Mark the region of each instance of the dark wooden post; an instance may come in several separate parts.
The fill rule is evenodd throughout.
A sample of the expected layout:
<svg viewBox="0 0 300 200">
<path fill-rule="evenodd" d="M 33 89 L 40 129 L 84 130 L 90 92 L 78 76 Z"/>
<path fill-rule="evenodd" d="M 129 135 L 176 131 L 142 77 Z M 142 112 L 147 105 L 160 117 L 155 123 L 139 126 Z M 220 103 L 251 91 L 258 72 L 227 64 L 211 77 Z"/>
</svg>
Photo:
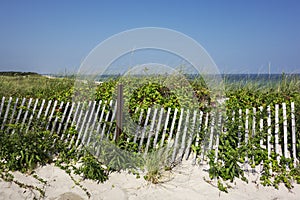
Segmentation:
<svg viewBox="0 0 300 200">
<path fill-rule="evenodd" d="M 122 117 L 123 103 L 123 85 L 121 84 L 118 85 L 117 94 L 117 105 L 116 122 L 116 126 L 117 124 L 116 131 L 116 140 L 117 142 L 122 132 L 122 119 L 123 121 Z"/>
</svg>

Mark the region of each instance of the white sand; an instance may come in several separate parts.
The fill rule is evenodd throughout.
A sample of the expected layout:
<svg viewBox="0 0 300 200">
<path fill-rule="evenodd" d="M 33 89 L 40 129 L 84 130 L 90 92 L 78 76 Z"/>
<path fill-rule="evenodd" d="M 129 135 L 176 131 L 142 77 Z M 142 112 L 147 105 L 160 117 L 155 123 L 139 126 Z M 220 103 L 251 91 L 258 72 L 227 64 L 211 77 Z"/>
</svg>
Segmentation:
<svg viewBox="0 0 300 200">
<path fill-rule="evenodd" d="M 232 200 L 253 199 L 268 199 L 272 200 L 287 199 L 300 199 L 300 186 L 295 184 L 291 192 L 282 185 L 278 191 L 272 187 L 267 187 L 259 186 L 252 182 L 248 184 L 238 179 L 233 183 L 229 183 L 234 187 L 229 189 L 229 193 L 220 192 L 218 188 L 207 182 L 203 179 L 209 180 L 207 173 L 202 170 L 197 166 L 192 166 L 189 162 L 185 162 L 171 171 L 172 172 L 165 173 L 163 178 L 166 182 L 154 185 L 149 183 L 142 178 L 143 174 L 141 174 L 141 178 L 137 179 L 134 175 L 128 174 L 124 172 L 111 174 L 107 182 L 98 184 L 95 181 L 85 180 L 81 182 L 91 195 L 90 199 L 109 200 L 148 200 L 152 199 L 173 200 L 217 199 L 228 199 Z M 68 175 L 62 170 L 52 165 L 47 165 L 36 170 L 37 174 L 42 178 L 49 182 L 45 187 L 46 195 L 45 199 L 56 200 L 72 200 L 89 199 L 82 189 L 75 185 Z M 33 199 L 34 193 L 28 189 L 24 190 L 15 184 L 0 181 L 0 199 L 6 200 L 11 199 L 15 200 L 24 199 Z M 17 180 L 35 185 L 44 186 L 35 179 L 29 176 L 26 176 L 20 173 L 14 173 Z M 255 180 L 258 175 L 249 177 L 250 180 Z M 79 180 L 78 176 L 75 177 Z"/>
</svg>

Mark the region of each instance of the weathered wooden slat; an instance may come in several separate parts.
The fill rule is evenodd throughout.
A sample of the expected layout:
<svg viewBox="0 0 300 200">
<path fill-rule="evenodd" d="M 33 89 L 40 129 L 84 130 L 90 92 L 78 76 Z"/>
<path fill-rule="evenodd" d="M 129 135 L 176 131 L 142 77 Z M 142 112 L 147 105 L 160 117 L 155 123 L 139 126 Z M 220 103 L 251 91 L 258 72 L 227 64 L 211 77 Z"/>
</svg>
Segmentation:
<svg viewBox="0 0 300 200">
<path fill-rule="evenodd" d="M 37 115 L 37 119 L 41 119 L 40 118 L 42 114 L 43 109 L 46 101 L 44 100 L 46 99 L 43 99 L 39 110 Z"/>
<path fill-rule="evenodd" d="M 59 116 L 57 115 L 58 113 L 57 112 L 59 112 L 61 111 L 64 104 L 64 102 L 61 102 L 59 107 L 58 111 L 56 111 L 56 116 L 55 117 L 54 122 L 52 124 L 51 134 L 53 134 L 55 130 L 56 126 L 56 125 L 58 121 Z"/>
<path fill-rule="evenodd" d="M 248 144 L 249 136 L 249 109 L 246 109 L 245 114 L 245 144 Z M 248 171 L 248 165 L 249 161 L 248 159 L 248 155 L 247 153 L 245 157 L 245 161 L 244 165 L 245 167 L 244 169 Z"/>
<path fill-rule="evenodd" d="M 245 143 L 248 144 L 249 136 L 249 109 L 246 109 L 245 114 Z"/>
<path fill-rule="evenodd" d="M 252 137 L 253 139 L 256 134 L 256 109 L 254 106 L 253 110 L 252 125 Z"/>
<path fill-rule="evenodd" d="M 46 110 L 44 114 L 44 120 L 46 121 L 48 114 L 49 111 L 52 103 L 52 101 L 51 99 L 48 103 L 47 108 L 46 106 Z M 48 130 L 47 127 L 46 129 Z"/>
<path fill-rule="evenodd" d="M 104 136 L 104 135 L 108 121 L 109 117 L 111 114 L 112 112 L 113 114 L 116 109 L 113 110 L 108 110 L 108 111 L 105 117 L 103 125 L 101 134 L 101 138 L 105 137 Z M 109 105 L 110 109 L 112 107 L 113 103 L 112 99 L 111 101 L 110 99 Z M 107 140 L 109 138 L 109 134 L 111 133 L 107 133 L 106 136 Z"/>
<path fill-rule="evenodd" d="M 78 138 L 75 144 L 77 146 L 79 142 L 80 140 L 82 145 L 83 140 L 82 135 L 83 137 L 83 132 L 84 128 L 86 125 L 87 120 L 89 112 L 91 107 L 92 101 L 89 101 L 87 108 L 84 108 L 84 117 L 82 123 L 81 122 L 79 132 L 78 134 Z"/>
<path fill-rule="evenodd" d="M 32 97 L 31 99 L 30 97 L 29 102 L 26 109 L 23 119 L 21 124 L 21 128 L 23 128 L 28 115 L 29 110 L 31 106 L 32 101 Z"/>
<path fill-rule="evenodd" d="M 156 129 L 155 136 L 153 143 L 153 147 L 156 148 L 158 148 L 157 144 L 159 132 L 160 132 L 161 125 L 163 116 L 164 116 L 164 108 L 162 107 L 160 111 L 159 117 Z"/>
<path fill-rule="evenodd" d="M 201 162 L 203 165 L 205 158 L 205 153 L 206 149 L 205 138 L 207 134 L 208 126 L 209 117 L 209 113 L 206 113 L 205 121 L 204 126 L 204 131 L 203 129 L 204 134 L 204 138 L 201 145 L 201 154 L 200 156 Z M 197 135 L 198 140 L 197 138 L 196 141 L 195 145 L 196 147 L 199 146 L 199 132 Z M 196 162 L 197 154 L 195 154 L 194 158 L 194 162 L 193 160 L 194 164 Z"/>
<path fill-rule="evenodd" d="M 156 108 L 155 107 L 154 111 L 151 124 L 150 127 L 150 129 L 148 135 L 147 143 L 146 144 L 146 148 L 144 154 L 146 155 L 149 149 L 151 137 L 154 135 L 154 127 L 156 120 L 157 113 L 158 109 Z"/>
<path fill-rule="evenodd" d="M 183 133 L 181 141 L 181 145 L 180 147 L 179 154 L 178 154 L 180 159 L 181 161 L 184 155 L 185 150 L 187 142 L 188 127 L 189 125 L 190 115 L 190 111 L 191 110 L 187 109 L 186 116 L 186 118 L 184 126 Z"/>
<path fill-rule="evenodd" d="M 287 158 L 288 158 L 288 137 L 287 133 L 288 135 L 287 130 L 287 116 L 286 107 L 286 103 L 282 103 L 283 115 L 283 126 L 284 142 L 284 157 Z"/>
<path fill-rule="evenodd" d="M 263 107 L 261 106 L 259 107 L 260 113 L 260 126 L 259 130 L 261 135 L 263 134 L 263 120 L 264 122 L 263 117 Z M 264 148 L 263 141 L 264 141 L 263 137 L 261 137 L 260 141 L 260 145 L 263 149 Z"/>
<path fill-rule="evenodd" d="M 31 125 L 35 112 L 36 109 L 39 101 L 39 99 L 36 99 L 32 112 L 30 116 L 28 124 L 26 130 L 26 134 L 28 132 L 31 127 Z"/>
<path fill-rule="evenodd" d="M 67 112 L 69 108 L 70 102 L 67 102 L 67 104 L 65 106 L 61 120 L 60 120 L 57 132 L 59 135 L 60 133 L 62 138 L 63 133 L 61 133 L 61 131 L 63 124 L 65 120 L 65 118 L 67 114 Z"/>
<path fill-rule="evenodd" d="M 210 135 L 209 140 L 208 150 L 211 150 L 213 145 L 213 140 L 215 125 L 215 117 L 216 119 L 215 114 L 215 112 L 212 112 L 211 115 L 210 131 Z"/>
<path fill-rule="evenodd" d="M 277 158 L 278 164 L 280 160 L 279 151 L 279 147 L 280 149 L 279 144 L 279 106 L 277 103 L 275 106 L 275 128 L 274 132 L 275 146 L 275 153 L 277 154 Z"/>
<path fill-rule="evenodd" d="M 294 102 L 291 102 L 291 124 L 292 140 L 292 152 L 294 161 L 294 165 L 296 168 L 297 161 L 296 142 L 296 134 L 295 117 L 295 107 Z"/>
<path fill-rule="evenodd" d="M 80 111 L 79 114 L 80 112 L 79 116 L 76 121 L 76 129 L 77 133 L 79 133 L 82 125 L 83 124 L 82 122 L 82 118 L 85 114 L 84 115 L 85 110 L 84 106 L 84 102 L 81 103 Z M 78 136 L 80 135 L 78 134 L 75 144 L 76 147 L 79 143 L 79 141 L 82 139 Z"/>
<path fill-rule="evenodd" d="M 51 123 L 55 110 L 58 102 L 56 99 L 54 102 L 54 106 L 53 104 L 52 110 L 48 119 L 48 123 L 46 129 L 49 130 L 49 127 Z M 46 116 L 46 113 L 45 114 Z"/>
<path fill-rule="evenodd" d="M 2 112 L 5 102 L 5 97 L 3 95 L 2 100 L 0 108 L 0 117 L 1 119 Z"/>
<path fill-rule="evenodd" d="M 268 157 L 270 157 L 271 153 L 271 110 L 269 105 L 267 108 L 267 118 L 268 116 L 267 121 L 267 127 L 268 125 L 267 134 L 268 134 L 267 137 L 267 145 L 268 153 Z"/>
<path fill-rule="evenodd" d="M 13 124 L 14 118 L 15 112 L 16 114 L 18 104 L 19 98 L 16 98 L 16 100 L 14 104 L 14 106 L 10 119 L 9 124 Z M 8 127 L 7 132 L 9 132 L 10 127 L 9 129 Z"/>
<path fill-rule="evenodd" d="M 139 144 L 139 150 L 140 152 L 143 144 L 146 131 L 148 125 L 149 117 L 150 119 L 151 108 L 148 108 L 146 117 L 145 122 L 143 127 L 141 136 Z"/>
<path fill-rule="evenodd" d="M 218 159 L 219 142 L 219 138 L 221 133 L 222 133 L 222 112 L 219 112 L 218 121 L 218 125 L 217 123 L 218 130 L 216 132 L 216 137 L 215 152 L 215 157 L 214 162 L 217 163 Z"/>
<path fill-rule="evenodd" d="M 2 124 L 1 129 L 2 130 L 3 130 L 6 123 L 6 121 L 8 117 L 9 112 L 11 103 L 12 101 L 12 97 L 10 97 L 8 103 L 7 107 L 6 105 L 6 110 Z"/>
<path fill-rule="evenodd" d="M 186 160 L 190 157 L 189 156 L 191 150 L 191 146 L 194 138 L 194 133 L 197 131 L 195 130 L 196 124 L 197 114 L 197 110 L 194 110 L 192 123 L 191 128 L 191 130 L 189 136 L 187 147 L 185 153 L 185 158 Z M 200 115 L 199 126 L 201 130 L 202 120 L 203 112 L 200 111 Z"/>
<path fill-rule="evenodd" d="M 109 117 L 111 113 L 111 112 L 115 112 L 113 111 L 111 111 L 111 109 L 107 112 L 103 126 L 101 134 L 101 140 L 104 136 L 104 134 L 106 129 L 107 123 L 109 119 Z M 109 104 L 110 109 L 112 107 L 113 104 L 113 101 L 111 100 Z M 106 138 L 108 139 L 109 138 L 109 134 L 107 134 Z"/>
<path fill-rule="evenodd" d="M 239 114 L 238 118 L 239 116 L 238 127 L 238 149 L 240 147 L 241 141 L 241 135 L 242 121 L 242 109 L 239 109 L 238 116 Z"/>
<path fill-rule="evenodd" d="M 98 134 L 94 132 L 96 123 L 98 119 L 98 115 L 102 104 L 102 100 L 101 99 L 98 103 L 98 105 L 96 111 L 94 115 L 93 121 L 91 127 L 89 136 L 87 144 L 89 144 L 91 141 L 91 137 L 92 133 L 94 135 Z M 96 140 L 94 140 L 93 148 L 94 146 L 95 148 Z M 95 137 L 93 138 L 95 139 Z"/>
<path fill-rule="evenodd" d="M 76 107 L 74 116 L 72 121 L 71 126 L 75 126 L 75 130 L 79 130 L 77 129 L 78 127 L 76 125 L 78 113 L 81 113 L 81 108 L 80 110 L 81 106 L 81 102 L 77 102 L 77 106 Z M 71 139 L 70 142 L 69 149 L 73 143 L 75 139 L 75 134 L 73 134 Z M 69 132 L 66 139 L 68 140 L 70 138 L 70 134 Z"/>
<path fill-rule="evenodd" d="M 103 106 L 100 118 L 98 124 L 96 134 L 100 133 L 100 130 L 103 118 L 105 113 L 105 110 L 107 103 L 106 101 Z M 101 139 L 100 137 L 101 141 L 103 139 L 103 135 L 101 133 Z"/>
<path fill-rule="evenodd" d="M 139 118 L 137 127 L 134 138 L 133 142 L 136 143 L 137 141 L 137 139 L 139 135 L 141 130 L 141 126 L 143 126 L 141 124 L 144 112 L 144 109 L 141 109 Z"/>
<path fill-rule="evenodd" d="M 112 116 L 109 123 L 109 127 L 107 133 L 107 135 L 109 135 L 111 130 L 112 130 L 113 125 L 113 121 L 115 120 L 118 108 L 118 104 L 117 106 L 116 101 L 112 112 Z M 115 141 L 117 137 L 117 132 L 118 131 L 121 131 L 119 132 L 118 133 L 118 134 L 121 133 L 122 129 L 122 124 L 120 124 L 120 129 L 118 130 L 116 126 L 116 128 L 114 132 L 113 139 Z M 119 121 L 120 119 L 122 121 L 123 119 L 120 118 Z M 120 113 L 122 113 L 121 110 Z M 121 135 L 118 136 L 119 137 Z"/>
<path fill-rule="evenodd" d="M 165 142 L 163 141 L 165 141 L 166 133 L 169 121 L 170 114 L 171 110 L 170 106 L 167 111 L 166 118 L 163 131 L 162 136 L 160 143 L 160 147 L 164 147 L 163 146 Z"/>
<path fill-rule="evenodd" d="M 89 111 L 88 118 L 85 128 L 82 141 L 82 142 L 87 145 L 89 144 L 85 143 L 88 133 L 89 130 L 91 135 L 91 130 L 90 130 L 93 116 L 95 111 L 96 102 L 95 100 L 92 104 L 91 110 Z"/>
<path fill-rule="evenodd" d="M 178 110 L 179 109 L 175 108 L 173 117 L 171 125 L 171 129 L 169 134 L 168 143 L 168 147 L 170 147 L 174 144 L 171 143 L 173 134 L 176 121 L 177 114 Z"/>
<path fill-rule="evenodd" d="M 183 118 L 184 110 L 182 107 L 181 110 L 180 115 L 177 128 L 177 132 L 176 132 L 174 144 L 173 149 L 172 158 L 172 162 L 175 162 L 176 158 L 179 140 L 179 137 L 181 133 L 181 127 Z"/>
<path fill-rule="evenodd" d="M 23 107 L 26 101 L 26 97 L 25 99 L 24 97 L 21 103 L 19 111 L 16 119 L 15 124 L 18 125 L 22 112 L 23 111 Z M 15 131 L 15 130 L 14 128 L 12 133 L 16 132 Z"/>
<path fill-rule="evenodd" d="M 64 128 L 62 132 L 61 138 L 59 139 L 64 140 L 65 135 L 67 130 L 67 128 L 70 122 L 74 107 L 75 107 L 75 102 L 72 102 L 70 110 L 68 114 L 66 122 Z M 68 139 L 68 138 L 69 137 L 65 138 Z"/>
</svg>

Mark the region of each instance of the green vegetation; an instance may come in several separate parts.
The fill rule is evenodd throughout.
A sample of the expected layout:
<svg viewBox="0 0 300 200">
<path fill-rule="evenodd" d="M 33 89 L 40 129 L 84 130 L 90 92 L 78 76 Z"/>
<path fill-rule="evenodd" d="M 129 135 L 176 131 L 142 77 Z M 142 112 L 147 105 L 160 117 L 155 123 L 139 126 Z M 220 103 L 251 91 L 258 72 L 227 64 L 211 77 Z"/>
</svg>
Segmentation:
<svg viewBox="0 0 300 200">
<path fill-rule="evenodd" d="M 125 127 L 124 133 L 117 142 L 104 141 L 99 151 L 99 159 L 95 159 L 86 149 L 70 149 L 69 145 L 56 140 L 58 136 L 50 133 L 40 127 L 26 133 L 19 127 L 9 126 L 9 130 L 16 130 L 14 134 L 4 134 L 5 130 L 0 133 L 0 174 L 2 179 L 15 182 L 22 187 L 33 187 L 21 183 L 14 179 L 11 172 L 16 170 L 26 173 L 34 174 L 34 169 L 39 165 L 54 163 L 63 169 L 69 174 L 76 184 L 80 186 L 80 183 L 73 178 L 72 173 L 80 174 L 85 178 L 92 179 L 102 182 L 106 180 L 110 171 L 116 170 L 127 169 L 138 176 L 137 169 L 146 169 L 147 173 L 144 178 L 153 183 L 158 183 L 165 167 L 170 168 L 171 164 L 165 158 L 162 162 L 159 158 L 167 156 L 150 148 L 148 157 L 143 159 L 138 152 L 137 143 L 127 142 L 127 139 L 133 140 L 130 136 L 130 127 Z M 73 96 L 79 96 L 80 101 L 90 99 L 108 101 L 116 97 L 116 88 L 119 83 L 124 84 L 124 95 L 125 99 L 124 106 L 133 119 L 138 120 L 139 115 L 136 111 L 137 108 L 145 108 L 158 106 L 176 108 L 184 107 L 201 109 L 205 112 L 212 110 L 218 97 L 214 96 L 201 78 L 194 79 L 187 82 L 180 77 L 173 77 L 171 82 L 166 82 L 166 77 L 149 77 L 140 79 L 136 77 L 113 79 L 106 81 L 98 86 L 91 82 L 79 84 L 83 87 L 74 87 L 75 78 L 60 78 L 52 79 L 34 74 L 29 74 L 18 76 L 11 73 L 0 76 L 0 96 L 27 97 L 44 99 L 49 100 L 72 101 Z M 282 157 L 277 161 L 278 154 L 272 153 L 269 158 L 267 149 L 261 147 L 260 142 L 261 137 L 267 138 L 268 128 L 274 129 L 274 124 L 269 128 L 266 123 L 267 112 L 260 113 L 257 109 L 257 116 L 263 116 L 265 123 L 262 131 L 257 125 L 255 133 L 249 128 L 249 136 L 247 144 L 244 136 L 238 137 L 238 132 L 244 133 L 245 116 L 240 120 L 233 120 L 229 117 L 224 123 L 224 127 L 218 128 L 220 132 L 218 158 L 214 149 L 208 153 L 210 167 L 209 171 L 210 177 L 218 179 L 218 186 L 221 191 L 227 192 L 229 186 L 222 183 L 226 180 L 233 182 L 236 177 L 246 181 L 243 166 L 247 156 L 249 165 L 252 170 L 258 165 L 263 163 L 262 175 L 260 179 L 260 184 L 278 188 L 278 184 L 282 183 L 291 190 L 293 180 L 300 184 L 300 165 L 293 165 L 293 160 Z M 235 110 L 235 119 L 238 119 L 238 109 L 242 109 L 243 114 L 248 109 L 255 107 L 263 106 L 265 111 L 266 106 L 270 105 L 272 115 L 274 115 L 274 105 L 286 102 L 288 111 L 290 111 L 290 103 L 295 101 L 295 108 L 297 139 L 297 157 L 300 158 L 300 81 L 299 76 L 289 77 L 283 74 L 280 81 L 272 81 L 261 84 L 257 81 L 229 82 L 225 81 L 225 89 L 224 94 L 229 98 L 222 111 L 225 116 L 231 116 Z M 291 138 L 290 121 L 291 116 L 288 114 L 288 137 Z M 192 146 L 193 152 L 202 152 L 200 146 Z M 282 126 L 279 131 L 279 142 L 283 141 Z M 251 123 L 254 116 L 250 112 L 249 117 Z M 73 165 L 77 162 L 81 163 L 80 168 Z M 39 188 L 33 188 L 40 191 L 43 196 L 43 190 Z M 88 191 L 81 186 L 84 191 L 89 195 Z M 205 138 L 200 135 L 200 142 Z M 274 137 L 270 139 L 274 144 Z M 58 141 L 53 145 L 54 140 Z M 69 131 L 73 131 L 72 126 Z"/>
</svg>

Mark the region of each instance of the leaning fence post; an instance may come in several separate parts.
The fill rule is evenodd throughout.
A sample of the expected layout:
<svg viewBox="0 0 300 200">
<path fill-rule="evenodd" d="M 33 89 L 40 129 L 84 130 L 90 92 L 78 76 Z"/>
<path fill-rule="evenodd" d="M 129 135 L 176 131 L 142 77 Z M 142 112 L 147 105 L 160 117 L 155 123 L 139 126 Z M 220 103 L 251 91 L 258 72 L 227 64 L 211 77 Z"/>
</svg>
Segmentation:
<svg viewBox="0 0 300 200">
<path fill-rule="evenodd" d="M 119 137 L 122 133 L 122 119 L 123 121 L 122 117 L 123 103 L 123 85 L 121 84 L 118 85 L 117 96 L 117 108 L 116 125 L 117 125 L 116 130 L 116 141 L 118 141 Z"/>
</svg>

